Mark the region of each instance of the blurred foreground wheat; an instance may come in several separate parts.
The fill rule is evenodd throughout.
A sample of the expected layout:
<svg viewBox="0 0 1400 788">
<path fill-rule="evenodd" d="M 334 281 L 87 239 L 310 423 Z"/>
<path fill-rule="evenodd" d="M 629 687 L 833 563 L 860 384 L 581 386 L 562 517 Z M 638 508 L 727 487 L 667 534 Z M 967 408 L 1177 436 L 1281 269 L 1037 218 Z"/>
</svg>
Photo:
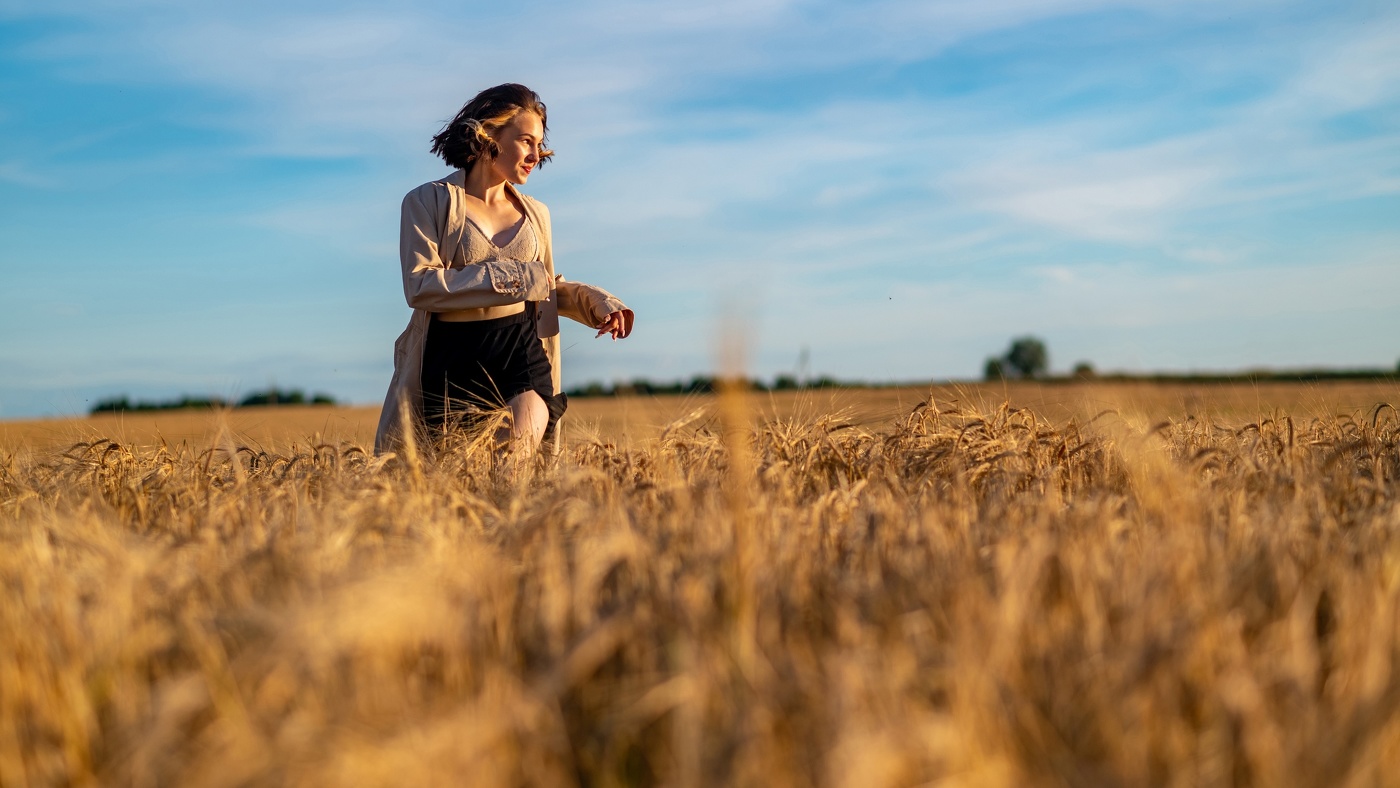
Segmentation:
<svg viewBox="0 0 1400 788">
<path fill-rule="evenodd" d="M 505 480 L 485 447 L 465 445 L 439 455 L 376 460 L 354 445 L 313 445 L 276 455 L 247 448 L 134 447 L 96 440 L 54 456 L 0 458 L 0 785 L 841 785 L 1400 785 L 1400 429 L 1391 409 L 1302 423 L 1284 415 L 1241 426 L 1190 420 L 1141 425 L 1111 412 L 1089 423 L 1050 423 L 1027 411 L 928 402 L 883 430 L 853 429 L 834 416 L 772 422 L 753 432 L 699 413 L 637 451 L 583 441 L 529 480 Z"/>
</svg>

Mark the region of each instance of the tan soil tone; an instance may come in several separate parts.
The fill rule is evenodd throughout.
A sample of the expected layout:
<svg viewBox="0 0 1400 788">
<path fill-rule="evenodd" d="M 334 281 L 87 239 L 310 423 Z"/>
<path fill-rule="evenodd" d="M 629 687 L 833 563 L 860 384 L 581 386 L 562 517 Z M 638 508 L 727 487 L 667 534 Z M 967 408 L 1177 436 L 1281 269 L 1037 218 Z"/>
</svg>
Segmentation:
<svg viewBox="0 0 1400 788">
<path fill-rule="evenodd" d="M 1330 382 L 1190 385 L 1142 383 L 1006 384 L 970 384 L 949 386 L 840 389 L 750 394 L 749 403 L 756 417 L 766 419 L 839 412 L 853 425 L 875 426 L 897 418 L 932 394 L 941 408 L 956 403 L 986 407 L 1008 402 L 1014 407 L 1027 407 L 1048 419 L 1090 419 L 1109 410 L 1139 420 L 1184 419 L 1192 415 L 1243 425 L 1284 411 L 1297 420 L 1359 413 L 1386 402 L 1400 407 L 1400 384 L 1389 382 Z M 206 411 L 169 411 L 25 421 L 0 421 L 0 450 L 49 449 L 102 438 L 139 445 L 152 445 L 161 440 L 203 447 L 225 440 L 268 449 L 320 443 L 371 445 L 379 411 L 377 407 L 248 407 L 217 414 Z M 576 398 L 571 401 L 567 422 L 569 439 L 596 439 L 629 446 L 652 438 L 667 424 L 702 410 L 701 424 L 716 418 L 713 395 Z"/>
</svg>

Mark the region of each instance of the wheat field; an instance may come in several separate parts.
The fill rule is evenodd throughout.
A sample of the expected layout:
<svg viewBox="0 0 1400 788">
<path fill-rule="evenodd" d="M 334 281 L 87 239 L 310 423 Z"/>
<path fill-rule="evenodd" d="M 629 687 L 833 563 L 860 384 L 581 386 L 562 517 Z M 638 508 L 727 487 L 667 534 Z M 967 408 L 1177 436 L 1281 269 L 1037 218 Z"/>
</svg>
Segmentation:
<svg viewBox="0 0 1400 788">
<path fill-rule="evenodd" d="M 181 426 L 175 416 L 6 425 L 0 437 L 0 785 L 245 786 L 446 785 L 1041 786 L 1400 786 L 1400 430 L 1395 383 L 1266 387 L 1005 386 L 576 402 L 562 455 L 513 476 L 481 439 L 375 459 L 366 448 L 373 409 L 225 414 Z"/>
</svg>

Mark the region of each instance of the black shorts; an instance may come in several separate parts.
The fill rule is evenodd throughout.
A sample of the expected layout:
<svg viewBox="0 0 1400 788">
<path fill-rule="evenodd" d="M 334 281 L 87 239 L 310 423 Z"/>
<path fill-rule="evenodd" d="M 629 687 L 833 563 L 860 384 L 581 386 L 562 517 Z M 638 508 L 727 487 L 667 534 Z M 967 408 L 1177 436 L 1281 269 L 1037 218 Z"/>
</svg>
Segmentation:
<svg viewBox="0 0 1400 788">
<path fill-rule="evenodd" d="M 437 435 L 451 426 L 477 424 L 483 415 L 503 407 L 515 396 L 533 389 L 544 401 L 550 414 L 545 438 L 552 437 L 555 426 L 567 407 L 567 398 L 562 394 L 554 395 L 550 364 L 527 311 L 517 315 L 472 322 L 443 322 L 434 315 L 428 330 L 424 352 L 421 379 L 424 419 L 430 431 Z"/>
</svg>

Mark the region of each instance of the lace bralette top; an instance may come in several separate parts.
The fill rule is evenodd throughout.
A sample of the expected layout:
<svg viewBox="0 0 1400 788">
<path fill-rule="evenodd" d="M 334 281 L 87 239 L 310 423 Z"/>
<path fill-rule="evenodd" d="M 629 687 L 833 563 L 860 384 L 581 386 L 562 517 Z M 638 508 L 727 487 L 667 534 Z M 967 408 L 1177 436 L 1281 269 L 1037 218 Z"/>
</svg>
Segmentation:
<svg viewBox="0 0 1400 788">
<path fill-rule="evenodd" d="M 539 250 L 538 239 L 528 215 L 521 220 L 521 225 L 512 239 L 502 246 L 497 246 L 471 218 L 466 218 L 466 226 L 459 252 L 460 263 L 472 264 L 490 261 L 503 260 L 533 261 L 539 258 Z"/>
</svg>

